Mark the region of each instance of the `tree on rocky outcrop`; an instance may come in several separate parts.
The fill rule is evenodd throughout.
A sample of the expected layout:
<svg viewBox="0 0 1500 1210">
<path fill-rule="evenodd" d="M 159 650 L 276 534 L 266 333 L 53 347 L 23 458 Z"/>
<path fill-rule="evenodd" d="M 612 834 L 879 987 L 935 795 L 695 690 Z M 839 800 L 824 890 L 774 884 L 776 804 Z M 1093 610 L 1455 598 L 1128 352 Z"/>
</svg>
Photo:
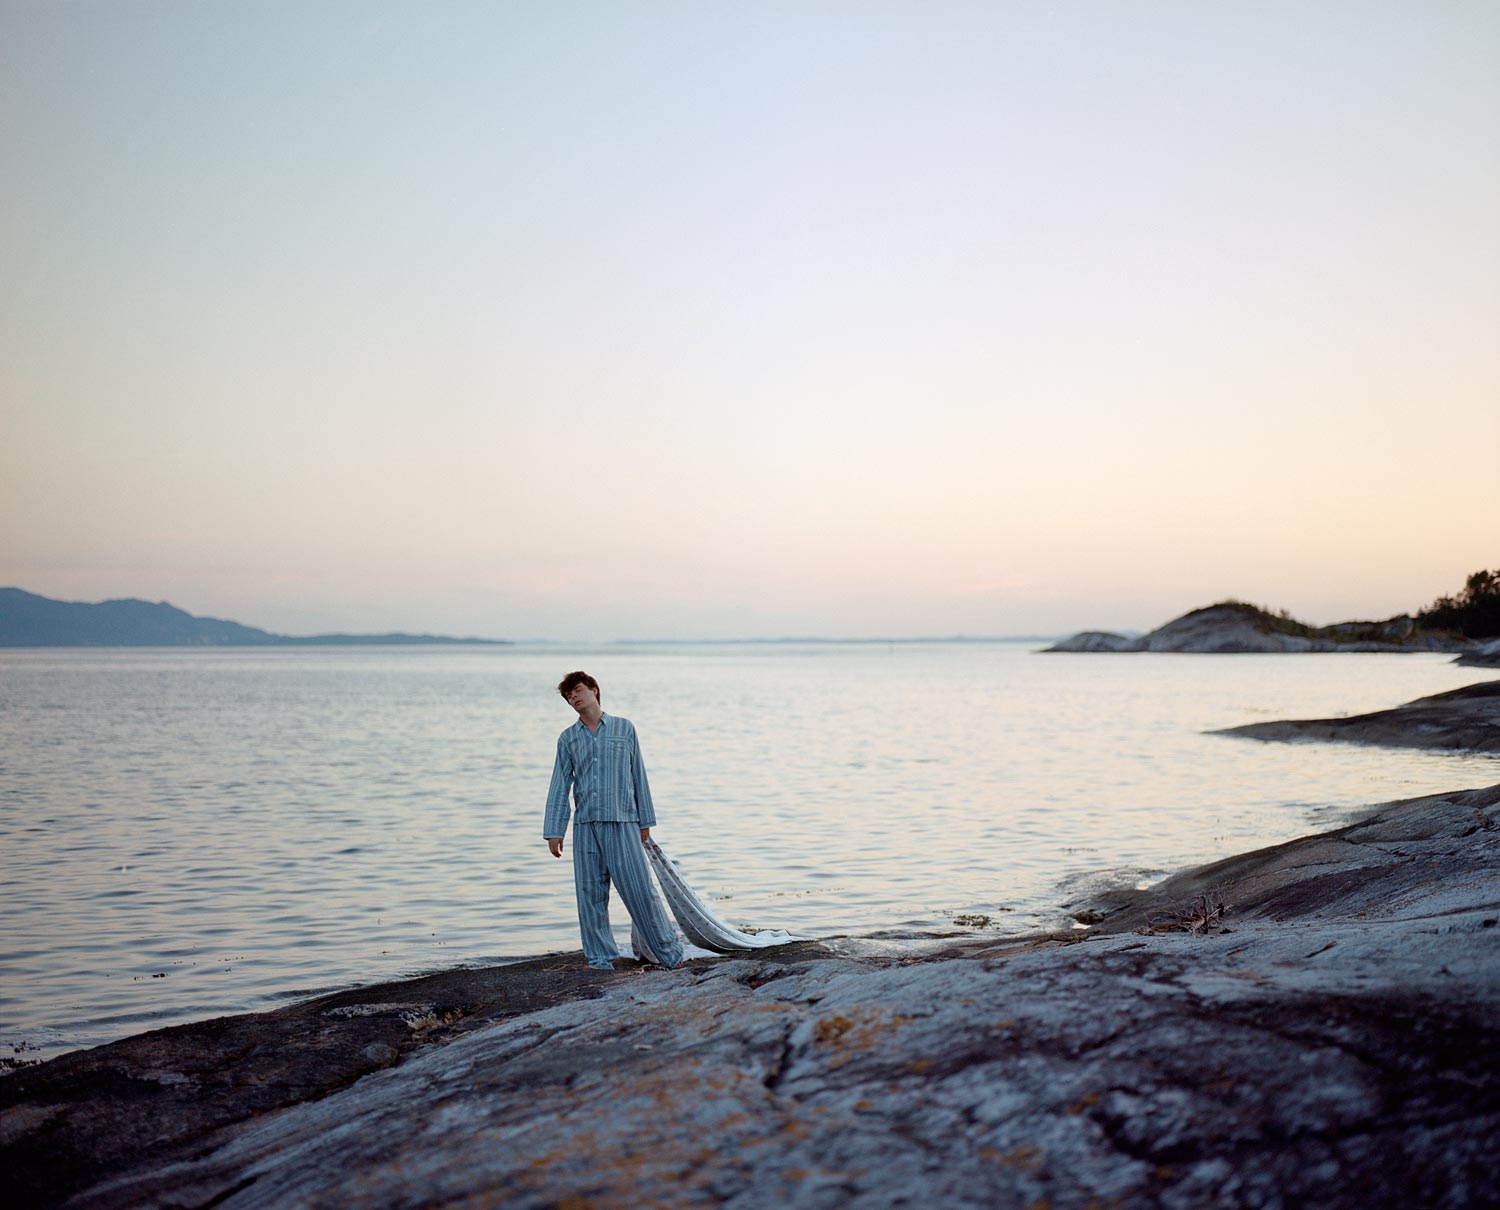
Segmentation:
<svg viewBox="0 0 1500 1210">
<path fill-rule="evenodd" d="M 1486 638 L 1500 636 L 1500 569 L 1477 571 L 1469 576 L 1463 590 L 1456 596 L 1440 597 L 1418 615 L 1418 622 L 1427 628 L 1456 630 L 1470 638 Z"/>
</svg>

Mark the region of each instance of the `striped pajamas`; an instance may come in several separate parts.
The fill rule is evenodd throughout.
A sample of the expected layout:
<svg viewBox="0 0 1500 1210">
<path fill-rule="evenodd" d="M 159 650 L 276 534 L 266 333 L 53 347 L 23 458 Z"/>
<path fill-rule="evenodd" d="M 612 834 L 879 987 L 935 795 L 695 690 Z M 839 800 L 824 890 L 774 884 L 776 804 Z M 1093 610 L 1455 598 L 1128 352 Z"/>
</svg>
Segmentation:
<svg viewBox="0 0 1500 1210">
<path fill-rule="evenodd" d="M 564 730 L 558 739 L 557 754 L 545 812 L 544 837 L 563 838 L 570 820 L 570 795 L 575 809 L 573 851 L 577 906 L 585 956 L 590 966 L 607 969 L 619 954 L 608 921 L 609 892 L 612 881 L 646 944 L 666 966 L 675 966 L 683 954 L 679 940 L 660 903 L 645 860 L 640 831 L 657 823 L 635 729 L 628 719 L 601 713 L 599 727 L 591 733 L 581 721 Z"/>
<path fill-rule="evenodd" d="M 574 827 L 573 854 L 577 906 L 585 958 L 591 967 L 607 969 L 619 954 L 609 923 L 608 904 L 611 880 L 636 926 L 655 956 L 669 968 L 681 961 L 683 952 L 674 927 L 669 923 L 649 874 L 638 826 L 633 822 L 580 823 Z"/>
</svg>

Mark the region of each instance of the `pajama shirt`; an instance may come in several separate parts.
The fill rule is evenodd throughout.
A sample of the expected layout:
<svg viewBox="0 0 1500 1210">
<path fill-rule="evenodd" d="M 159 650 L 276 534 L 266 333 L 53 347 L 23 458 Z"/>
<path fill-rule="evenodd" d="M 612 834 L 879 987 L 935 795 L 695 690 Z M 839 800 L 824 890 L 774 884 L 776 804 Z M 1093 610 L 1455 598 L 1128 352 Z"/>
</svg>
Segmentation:
<svg viewBox="0 0 1500 1210">
<path fill-rule="evenodd" d="M 561 839 L 568 827 L 570 790 L 574 825 L 573 856 L 578 913 L 584 953 L 590 966 L 607 970 L 619 954 L 608 922 L 608 900 L 611 881 L 619 891 L 631 918 L 654 953 L 668 966 L 675 966 L 682 956 L 681 945 L 653 887 L 642 847 L 640 829 L 656 826 L 655 812 L 635 730 L 628 719 L 602 714 L 599 727 L 592 733 L 580 721 L 565 729 L 558 739 L 556 759 L 546 806 L 544 837 Z"/>
</svg>

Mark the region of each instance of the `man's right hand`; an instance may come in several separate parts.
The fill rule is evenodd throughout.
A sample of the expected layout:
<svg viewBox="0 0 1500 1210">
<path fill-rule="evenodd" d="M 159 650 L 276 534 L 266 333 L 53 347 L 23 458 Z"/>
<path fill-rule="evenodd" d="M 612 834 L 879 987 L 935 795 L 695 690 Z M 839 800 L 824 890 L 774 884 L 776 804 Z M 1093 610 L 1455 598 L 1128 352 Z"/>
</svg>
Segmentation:
<svg viewBox="0 0 1500 1210">
<path fill-rule="evenodd" d="M 563 840 L 560 836 L 555 838 L 547 838 L 547 842 L 551 855 L 555 858 L 560 858 L 563 853 Z"/>
</svg>

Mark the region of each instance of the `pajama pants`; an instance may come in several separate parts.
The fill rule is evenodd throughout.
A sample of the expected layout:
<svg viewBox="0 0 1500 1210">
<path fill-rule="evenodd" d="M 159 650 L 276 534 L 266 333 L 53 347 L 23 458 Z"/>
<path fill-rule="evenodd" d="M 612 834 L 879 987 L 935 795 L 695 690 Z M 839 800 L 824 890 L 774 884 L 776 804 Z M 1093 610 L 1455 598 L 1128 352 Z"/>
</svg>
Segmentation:
<svg viewBox="0 0 1500 1210">
<path fill-rule="evenodd" d="M 589 966 L 607 970 L 619 954 L 608 920 L 608 901 L 612 879 L 632 919 L 647 944 L 666 966 L 673 967 L 682 959 L 682 950 L 674 926 L 669 922 L 650 877 L 637 822 L 574 823 L 573 856 L 577 905 L 584 953 Z"/>
</svg>

